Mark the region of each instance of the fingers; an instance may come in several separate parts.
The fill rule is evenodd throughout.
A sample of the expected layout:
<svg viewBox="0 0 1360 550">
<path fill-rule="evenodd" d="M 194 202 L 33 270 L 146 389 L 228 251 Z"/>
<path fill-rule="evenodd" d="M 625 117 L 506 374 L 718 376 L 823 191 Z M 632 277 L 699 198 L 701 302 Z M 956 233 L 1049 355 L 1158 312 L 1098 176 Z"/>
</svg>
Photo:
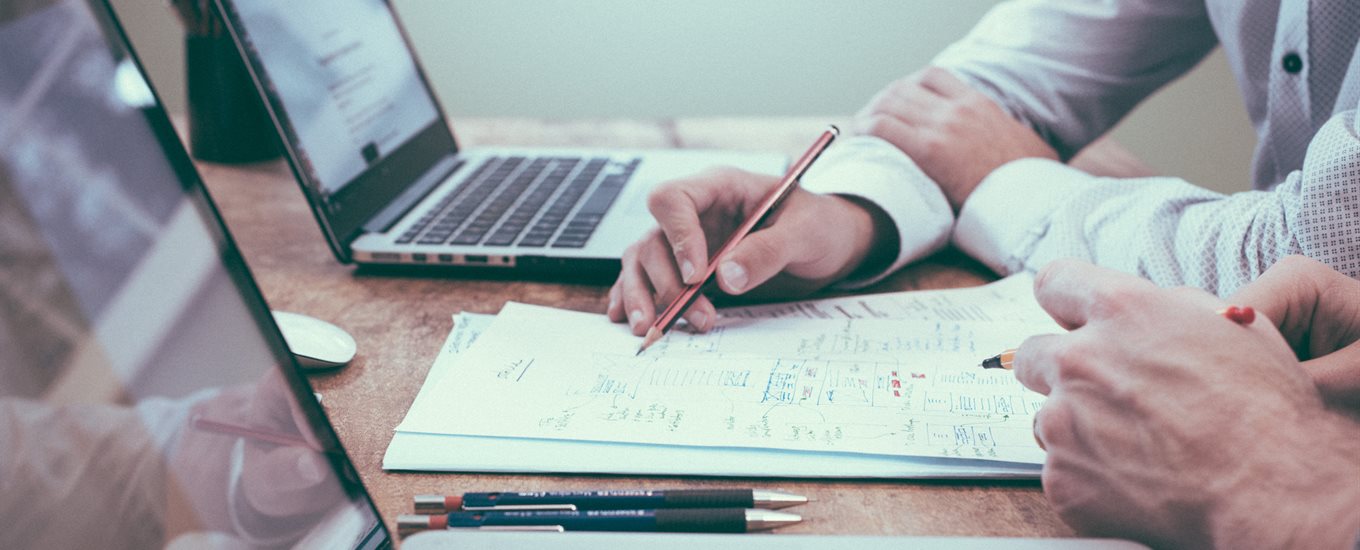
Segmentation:
<svg viewBox="0 0 1360 550">
<path fill-rule="evenodd" d="M 687 287 L 681 280 L 667 241 L 659 232 L 654 232 L 627 250 L 624 254 L 620 276 L 609 292 L 609 304 L 605 311 L 613 322 L 627 322 L 635 335 L 643 335 L 656 319 L 657 310 L 673 301 Z M 712 327 L 716 319 L 716 309 L 706 297 L 700 295 L 686 311 L 684 317 L 695 330 L 706 331 Z"/>
<path fill-rule="evenodd" d="M 628 248 L 623 255 L 621 272 L 617 284 L 620 296 L 619 305 L 621 309 L 621 321 L 626 322 L 635 335 L 643 335 L 653 320 L 656 312 L 656 306 L 654 301 L 655 293 L 646 267 L 642 265 L 640 256 L 649 248 L 657 247 L 652 239 L 647 239 Z"/>
<path fill-rule="evenodd" d="M 701 217 L 712 210 L 741 204 L 748 195 L 748 190 L 753 187 L 763 192 L 777 183 L 779 179 L 734 169 L 720 169 L 707 172 L 699 176 L 671 181 L 657 188 L 648 198 L 648 206 L 670 246 L 681 281 L 687 284 L 699 283 L 707 269 L 709 245 Z"/>
<path fill-rule="evenodd" d="M 897 81 L 878 93 L 854 118 L 854 133 L 879 137 L 905 151 L 914 150 L 913 144 L 921 140 L 921 128 L 925 126 L 926 118 L 936 114 L 936 106 L 941 99 L 933 93 L 921 87 L 915 76 Z"/>
<path fill-rule="evenodd" d="M 1255 281 L 1241 288 L 1230 297 L 1228 302 L 1239 305 L 1250 306 L 1276 323 L 1281 332 L 1296 350 L 1303 348 L 1303 340 L 1307 338 L 1310 327 L 1318 320 L 1316 315 L 1322 294 L 1335 277 L 1346 278 L 1320 262 L 1301 256 L 1289 256 L 1275 263 Z"/>
<path fill-rule="evenodd" d="M 932 66 L 921 71 L 920 82 L 922 87 L 933 92 L 945 97 L 958 97 L 975 92 L 971 87 L 956 77 L 949 70 Z"/>
<path fill-rule="evenodd" d="M 1057 384 L 1057 359 L 1062 353 L 1065 335 L 1036 335 L 1027 339 L 1015 352 L 1012 370 L 1017 380 L 1028 389 L 1047 396 Z"/>
<path fill-rule="evenodd" d="M 793 241 L 792 232 L 783 227 L 774 227 L 754 232 L 740 242 L 725 258 L 721 259 L 717 272 L 717 280 L 721 289 L 728 294 L 736 295 L 741 294 L 764 283 L 786 268 L 799 249 L 799 243 Z"/>
<path fill-rule="evenodd" d="M 252 446 L 246 449 L 247 457 L 241 479 L 243 493 L 252 508 L 267 515 L 276 516 L 303 515 L 331 506 L 339 486 L 331 478 L 331 467 L 324 456 L 307 448 L 286 446 L 268 448 Z"/>
<path fill-rule="evenodd" d="M 1092 318 L 1105 318 L 1115 316 L 1145 297 L 1148 292 L 1156 288 L 1150 283 L 1134 276 L 1095 266 L 1083 261 L 1065 259 L 1051 262 L 1036 274 L 1034 290 L 1036 299 L 1058 324 L 1070 330 L 1083 326 Z"/>
<path fill-rule="evenodd" d="M 1307 371 L 1324 400 L 1331 406 L 1360 411 L 1360 343 L 1355 343 L 1337 351 L 1302 363 L 1303 368 Z"/>
</svg>

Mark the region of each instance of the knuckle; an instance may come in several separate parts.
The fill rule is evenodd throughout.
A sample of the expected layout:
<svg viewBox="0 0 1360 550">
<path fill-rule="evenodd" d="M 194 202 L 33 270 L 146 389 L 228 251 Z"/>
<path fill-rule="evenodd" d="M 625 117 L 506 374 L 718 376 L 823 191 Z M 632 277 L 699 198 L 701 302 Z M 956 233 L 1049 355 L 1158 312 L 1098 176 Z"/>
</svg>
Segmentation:
<svg viewBox="0 0 1360 550">
<path fill-rule="evenodd" d="M 931 65 L 921 69 L 922 78 L 931 81 L 938 81 L 938 80 L 952 77 L 949 71 L 937 66 Z"/>
<path fill-rule="evenodd" d="M 1101 286 L 1092 291 L 1090 305 L 1090 317 L 1098 319 L 1109 319 L 1121 317 L 1148 298 L 1148 292 L 1135 286 L 1123 283 L 1114 283 Z"/>
<path fill-rule="evenodd" d="M 1066 381 L 1087 378 L 1090 372 L 1092 352 L 1089 345 L 1085 344 L 1079 340 L 1074 340 L 1057 347 L 1053 352 L 1052 358 L 1054 370 L 1059 381 Z"/>
<path fill-rule="evenodd" d="M 892 118 L 881 112 L 873 112 L 866 120 L 863 126 L 864 130 L 867 134 L 879 137 L 884 137 L 889 134 L 892 121 Z"/>
<path fill-rule="evenodd" d="M 666 212 L 671 210 L 676 200 L 676 192 L 675 188 L 671 187 L 674 182 L 668 182 L 663 184 L 649 194 L 646 203 L 648 208 L 654 215 Z"/>
<path fill-rule="evenodd" d="M 1052 284 L 1055 279 L 1058 279 L 1061 273 L 1079 264 L 1078 260 L 1067 258 L 1061 258 L 1048 263 L 1039 269 L 1035 276 L 1034 283 L 1034 290 L 1037 292 L 1045 289 Z"/>
<path fill-rule="evenodd" d="M 625 248 L 621 258 L 621 261 L 624 266 L 636 264 L 639 252 L 639 248 L 644 241 L 640 241 L 632 244 Z M 624 275 L 620 275 L 620 279 L 623 279 Z M 623 273 L 627 273 L 626 268 Z"/>
</svg>

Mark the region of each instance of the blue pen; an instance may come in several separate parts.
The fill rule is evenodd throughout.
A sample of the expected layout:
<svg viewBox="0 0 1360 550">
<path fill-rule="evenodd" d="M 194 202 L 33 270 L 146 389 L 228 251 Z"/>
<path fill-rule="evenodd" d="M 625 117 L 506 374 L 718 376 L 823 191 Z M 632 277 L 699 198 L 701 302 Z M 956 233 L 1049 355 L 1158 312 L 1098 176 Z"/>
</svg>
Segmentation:
<svg viewBox="0 0 1360 550">
<path fill-rule="evenodd" d="M 801 516 L 763 509 L 709 508 L 704 509 L 614 510 L 556 511 L 497 511 L 455 512 L 443 515 L 402 515 L 398 517 L 398 530 L 404 535 L 415 531 L 444 529 L 457 530 L 463 529 L 520 531 L 612 531 L 736 533 L 777 528 L 801 522 Z"/>
<path fill-rule="evenodd" d="M 688 508 L 756 508 L 777 509 L 807 503 L 807 497 L 778 491 L 751 489 L 721 489 L 617 490 L 518 492 L 471 492 L 461 495 L 418 495 L 414 498 L 415 511 L 420 514 L 440 514 L 458 511 L 521 510 L 626 510 Z"/>
</svg>

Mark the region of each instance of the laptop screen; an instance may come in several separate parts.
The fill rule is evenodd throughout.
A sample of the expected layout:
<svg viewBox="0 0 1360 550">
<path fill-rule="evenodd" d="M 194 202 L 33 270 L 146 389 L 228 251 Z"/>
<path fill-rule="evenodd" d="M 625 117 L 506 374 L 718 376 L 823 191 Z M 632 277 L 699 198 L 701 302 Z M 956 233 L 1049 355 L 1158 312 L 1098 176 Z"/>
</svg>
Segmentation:
<svg viewBox="0 0 1360 550">
<path fill-rule="evenodd" d="M 303 162 L 317 193 L 329 197 L 439 118 L 438 112 L 419 75 L 388 4 L 380 0 L 234 0 L 235 16 L 247 34 L 248 46 L 265 68 L 263 78 L 282 106 L 298 145 L 297 155 Z"/>
<path fill-rule="evenodd" d="M 347 244 L 400 196 L 419 182 L 447 176 L 458 148 L 389 3 L 383 0 L 217 0 L 217 5 L 282 136 L 288 158 L 337 257 L 349 262 Z"/>
<path fill-rule="evenodd" d="M 268 311 L 121 34 L 105 3 L 79 0 L 19 0 L 0 2 L 0 526 L 0 548 L 369 547 L 385 544 L 386 535 L 351 466 L 271 320 Z"/>
</svg>

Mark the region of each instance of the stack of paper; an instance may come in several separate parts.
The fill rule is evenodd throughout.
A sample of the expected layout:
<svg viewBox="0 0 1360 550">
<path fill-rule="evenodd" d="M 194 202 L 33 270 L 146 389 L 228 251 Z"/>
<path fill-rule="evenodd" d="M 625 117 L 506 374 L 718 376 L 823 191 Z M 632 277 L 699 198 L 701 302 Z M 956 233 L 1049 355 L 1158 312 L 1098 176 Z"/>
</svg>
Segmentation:
<svg viewBox="0 0 1360 550">
<path fill-rule="evenodd" d="M 383 466 L 389 470 L 719 475 L 798 477 L 1034 477 L 1044 457 L 1032 438 L 1032 416 L 1044 398 L 1021 387 L 1009 371 L 979 369 L 978 362 L 1035 334 L 1060 331 L 1032 299 L 1030 277 L 1013 277 L 980 288 L 894 293 L 723 310 L 718 326 L 706 335 L 674 330 L 640 357 L 634 355 L 640 339 L 600 315 L 510 303 L 496 316 L 460 314 L 445 346 L 387 451 Z"/>
</svg>

